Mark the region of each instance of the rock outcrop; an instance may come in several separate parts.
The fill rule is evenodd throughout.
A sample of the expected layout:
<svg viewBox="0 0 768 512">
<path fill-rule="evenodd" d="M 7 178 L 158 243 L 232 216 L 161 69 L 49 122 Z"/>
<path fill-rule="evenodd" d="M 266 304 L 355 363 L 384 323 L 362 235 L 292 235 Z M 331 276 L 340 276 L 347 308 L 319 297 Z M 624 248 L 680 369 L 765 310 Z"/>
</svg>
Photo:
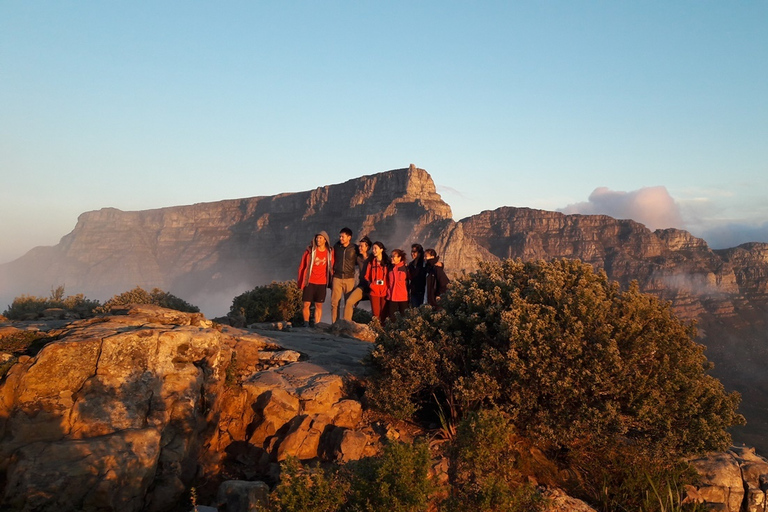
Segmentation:
<svg viewBox="0 0 768 512">
<path fill-rule="evenodd" d="M 700 476 L 701 482 L 696 488 L 688 488 L 686 502 L 705 503 L 709 509 L 727 512 L 764 512 L 768 503 L 766 493 L 768 489 L 768 460 L 756 454 L 754 449 L 735 447 L 724 453 L 712 453 L 690 461 Z"/>
<path fill-rule="evenodd" d="M 21 356 L 0 380 L 0 491 L 3 506 L 15 510 L 79 510 L 159 511 L 172 509 L 184 497 L 191 481 L 218 481 L 221 475 L 249 478 L 270 474 L 276 463 L 290 455 L 303 459 L 354 460 L 372 451 L 371 440 L 364 430 L 356 430 L 362 416 L 361 404 L 345 397 L 342 377 L 346 368 L 298 361 L 299 352 L 285 350 L 269 338 L 243 330 L 217 327 L 200 314 L 188 314 L 152 306 L 131 306 L 110 316 L 77 321 L 47 333 L 56 340 L 46 345 L 35 357 Z M 358 360 L 371 344 L 349 339 L 345 350 Z"/>
</svg>

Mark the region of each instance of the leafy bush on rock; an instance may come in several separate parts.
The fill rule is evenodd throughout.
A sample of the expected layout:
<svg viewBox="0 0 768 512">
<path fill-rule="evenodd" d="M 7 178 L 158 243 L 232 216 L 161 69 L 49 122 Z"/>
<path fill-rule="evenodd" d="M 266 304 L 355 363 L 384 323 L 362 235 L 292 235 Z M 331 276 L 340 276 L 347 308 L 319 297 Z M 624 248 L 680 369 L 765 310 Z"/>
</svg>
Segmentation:
<svg viewBox="0 0 768 512">
<path fill-rule="evenodd" d="M 117 308 L 131 304 L 149 304 L 188 313 L 195 313 L 199 312 L 199 308 L 170 293 L 164 291 L 158 288 L 155 288 L 148 292 L 139 286 L 133 289 L 114 296 L 107 301 L 101 306 L 95 309 L 97 313 L 109 313 L 112 309 Z"/>
<path fill-rule="evenodd" d="M 455 280 L 442 302 L 443 311 L 421 307 L 382 327 L 374 350 L 367 361 L 371 374 L 368 396 L 373 404 L 402 418 L 432 408 L 435 396 L 460 414 L 495 404 L 507 413 L 518 432 L 555 451 L 585 444 L 596 446 L 625 439 L 651 447 L 660 447 L 673 455 L 728 448 L 731 440 L 726 428 L 744 422 L 736 410 L 741 397 L 736 393 L 726 394 L 721 383 L 706 372 L 710 368 L 701 345 L 694 342 L 695 329 L 676 318 L 667 304 L 639 291 L 636 283 L 623 292 L 602 273 L 579 261 L 527 262 L 509 260 L 501 263 L 483 263 L 478 271 Z"/>
<path fill-rule="evenodd" d="M 264 322 L 287 321 L 295 321 L 301 319 L 302 293 L 294 281 L 274 282 L 270 284 L 257 287 L 234 298 L 230 311 L 229 316 L 234 317 L 243 315 L 247 324 Z"/>
</svg>

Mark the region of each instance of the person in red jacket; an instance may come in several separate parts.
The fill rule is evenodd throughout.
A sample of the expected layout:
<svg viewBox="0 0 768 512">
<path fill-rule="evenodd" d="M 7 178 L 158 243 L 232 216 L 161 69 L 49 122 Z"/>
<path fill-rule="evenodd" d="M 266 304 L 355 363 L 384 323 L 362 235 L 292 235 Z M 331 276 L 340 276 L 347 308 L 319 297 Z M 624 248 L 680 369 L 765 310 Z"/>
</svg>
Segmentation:
<svg viewBox="0 0 768 512">
<path fill-rule="evenodd" d="M 385 307 L 386 303 L 387 287 L 386 281 L 388 272 L 389 260 L 387 256 L 385 247 L 381 242 L 375 241 L 372 247 L 372 254 L 367 265 L 365 277 L 369 284 L 370 288 L 369 294 L 372 312 L 380 321 L 384 320 Z"/>
<path fill-rule="evenodd" d="M 311 245 L 307 247 L 302 257 L 298 272 L 298 284 L 302 292 L 303 309 L 302 311 L 305 324 L 309 324 L 311 303 L 315 303 L 315 310 L 314 321 L 315 325 L 320 323 L 322 316 L 322 306 L 325 300 L 327 289 L 330 285 L 333 262 L 333 253 L 330 247 L 328 236 L 324 230 L 315 235 Z"/>
<path fill-rule="evenodd" d="M 387 302 L 388 312 L 387 317 L 393 320 L 396 313 L 403 314 L 409 306 L 408 289 L 407 279 L 408 273 L 405 261 L 405 252 L 399 249 L 392 250 L 391 261 L 392 261 L 387 278 Z"/>
</svg>

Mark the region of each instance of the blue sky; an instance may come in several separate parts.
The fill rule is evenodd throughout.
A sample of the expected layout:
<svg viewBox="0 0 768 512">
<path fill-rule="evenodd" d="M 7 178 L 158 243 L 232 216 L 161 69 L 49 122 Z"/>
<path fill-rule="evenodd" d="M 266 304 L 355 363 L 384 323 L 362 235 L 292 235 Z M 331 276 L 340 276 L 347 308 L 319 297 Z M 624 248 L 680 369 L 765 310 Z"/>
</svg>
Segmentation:
<svg viewBox="0 0 768 512">
<path fill-rule="evenodd" d="M 104 207 L 136 210 L 304 190 L 413 164 L 430 172 L 457 219 L 504 205 L 630 216 L 653 227 L 681 227 L 707 239 L 716 248 L 768 237 L 768 1 L 700 1 L 382 2 L 12 1 L 0 1 L 0 262 L 11 261 L 37 245 L 52 245 L 74 228 L 79 213 Z"/>
</svg>

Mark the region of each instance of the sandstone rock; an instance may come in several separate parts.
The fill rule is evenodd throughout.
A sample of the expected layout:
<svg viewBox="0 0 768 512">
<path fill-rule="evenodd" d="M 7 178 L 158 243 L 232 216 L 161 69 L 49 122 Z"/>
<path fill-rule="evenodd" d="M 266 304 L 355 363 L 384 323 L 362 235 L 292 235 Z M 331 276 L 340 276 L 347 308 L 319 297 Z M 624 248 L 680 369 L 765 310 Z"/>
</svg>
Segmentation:
<svg viewBox="0 0 768 512">
<path fill-rule="evenodd" d="M 51 442 L 34 442 L 26 445 L 13 453 L 8 470 L 8 480 L 3 503 L 15 510 L 114 510 L 137 511 L 145 510 L 145 494 L 154 477 L 160 452 L 160 433 L 152 427 L 138 430 L 125 430 L 121 432 L 86 440 L 66 440 Z"/>
<path fill-rule="evenodd" d="M 301 356 L 301 353 L 292 350 L 279 350 L 275 351 L 265 351 L 261 352 L 260 356 L 260 360 L 264 361 L 277 362 L 295 362 L 299 360 Z"/>
<path fill-rule="evenodd" d="M 731 451 L 723 453 L 711 453 L 704 457 L 691 460 L 692 466 L 698 471 L 702 483 L 698 490 L 698 497 L 709 505 L 719 505 L 727 512 L 739 512 L 745 493 L 740 467 L 737 459 Z"/>
<path fill-rule="evenodd" d="M 219 507 L 225 507 L 226 512 L 255 512 L 259 510 L 263 510 L 268 505 L 269 499 L 269 488 L 266 483 L 259 481 L 251 481 L 229 480 L 222 483 L 218 490 L 217 501 Z"/>
<path fill-rule="evenodd" d="M 289 456 L 294 456 L 301 460 L 305 460 L 317 458 L 321 437 L 325 432 L 327 427 L 331 424 L 331 420 L 328 416 L 321 414 L 307 415 L 305 414 L 294 418 L 291 422 L 288 432 L 277 447 L 274 455 L 277 461 L 283 461 Z"/>
<path fill-rule="evenodd" d="M 542 495 L 547 499 L 543 512 L 596 512 L 594 509 L 581 500 L 571 497 L 558 489 L 547 489 L 542 492 Z"/>
<path fill-rule="evenodd" d="M 377 336 L 367 324 L 359 324 L 355 322 L 342 319 L 338 319 L 331 327 L 330 332 L 334 335 L 358 339 L 363 341 L 374 342 Z"/>
<path fill-rule="evenodd" d="M 302 410 L 307 414 L 320 413 L 324 413 L 328 410 L 343 397 L 343 381 L 340 375 L 322 374 L 314 377 L 309 380 L 306 385 L 297 389 L 298 395 L 302 405 Z"/>
<path fill-rule="evenodd" d="M 362 404 L 356 400 L 346 399 L 335 403 L 331 407 L 328 413 L 332 419 L 332 423 L 337 426 L 352 429 L 356 428 L 362 419 Z"/>
<path fill-rule="evenodd" d="M 366 447 L 369 442 L 368 436 L 363 432 L 340 427 L 332 427 L 328 432 L 323 441 L 323 446 L 320 447 L 320 452 L 326 459 L 341 462 L 347 462 L 360 459 L 364 456 Z"/>
<path fill-rule="evenodd" d="M 261 395 L 255 405 L 258 417 L 256 426 L 252 434 L 249 439 L 249 442 L 257 446 L 262 446 L 267 439 L 276 434 L 279 429 L 286 425 L 295 417 L 299 414 L 300 408 L 300 404 L 299 399 L 291 395 L 285 390 L 280 388 L 276 388 L 266 392 Z"/>
<path fill-rule="evenodd" d="M 58 504 L 74 503 L 74 509 L 127 510 L 159 510 L 178 499 L 186 483 L 197 474 L 202 439 L 211 436 L 203 396 L 215 397 L 223 380 L 223 368 L 228 362 L 231 350 L 218 331 L 204 328 L 206 321 L 199 316 L 144 306 L 125 310 L 125 314 L 74 322 L 56 332 L 60 340 L 48 344 L 33 358 L 19 358 L 0 386 L 0 469 L 8 474 L 4 500 L 9 503 L 37 503 L 34 507 L 53 510 Z M 45 483 L 35 482 L 35 475 L 47 475 Z"/>
</svg>

